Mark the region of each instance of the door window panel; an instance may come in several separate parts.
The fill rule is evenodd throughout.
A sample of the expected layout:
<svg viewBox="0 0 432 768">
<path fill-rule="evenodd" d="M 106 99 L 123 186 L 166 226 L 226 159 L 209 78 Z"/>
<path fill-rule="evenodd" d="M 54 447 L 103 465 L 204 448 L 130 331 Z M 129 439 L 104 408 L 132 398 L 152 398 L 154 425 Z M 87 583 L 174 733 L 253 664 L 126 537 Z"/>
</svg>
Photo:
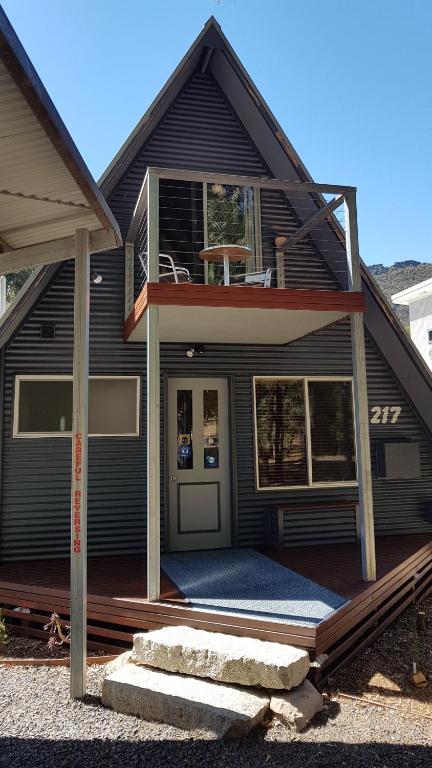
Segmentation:
<svg viewBox="0 0 432 768">
<path fill-rule="evenodd" d="M 203 420 L 204 454 L 204 468 L 209 469 L 214 469 L 219 467 L 219 419 L 218 396 L 218 390 L 203 390 Z"/>
<path fill-rule="evenodd" d="M 193 420 L 193 409 L 192 390 L 177 390 L 177 469 L 193 469 L 193 442 L 192 438 Z"/>
</svg>

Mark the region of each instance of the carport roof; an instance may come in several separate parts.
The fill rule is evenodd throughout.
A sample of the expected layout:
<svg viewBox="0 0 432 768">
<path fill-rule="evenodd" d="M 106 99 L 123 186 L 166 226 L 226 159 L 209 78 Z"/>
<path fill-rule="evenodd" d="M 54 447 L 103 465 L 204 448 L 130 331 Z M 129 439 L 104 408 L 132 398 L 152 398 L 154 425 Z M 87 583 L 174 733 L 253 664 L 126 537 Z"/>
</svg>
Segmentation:
<svg viewBox="0 0 432 768">
<path fill-rule="evenodd" d="M 62 260 L 69 254 L 64 250 L 66 237 L 72 239 L 77 228 L 87 228 L 94 237 L 94 251 L 121 245 L 121 238 L 116 220 L 74 143 L 4 12 L 0 6 L 0 272 L 4 273 L 27 266 Z M 45 262 L 39 252 L 34 247 L 47 243 Z M 55 258 L 57 240 L 59 244 L 59 259 Z"/>
</svg>

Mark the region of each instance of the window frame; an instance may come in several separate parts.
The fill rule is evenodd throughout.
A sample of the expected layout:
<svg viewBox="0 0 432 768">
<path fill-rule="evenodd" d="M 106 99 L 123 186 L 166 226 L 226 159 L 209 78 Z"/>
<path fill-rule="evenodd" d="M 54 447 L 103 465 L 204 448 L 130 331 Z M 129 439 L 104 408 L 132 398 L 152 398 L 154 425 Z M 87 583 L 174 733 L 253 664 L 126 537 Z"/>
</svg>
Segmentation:
<svg viewBox="0 0 432 768">
<path fill-rule="evenodd" d="M 12 438 L 15 439 L 65 438 L 73 436 L 71 431 L 41 432 L 19 432 L 19 423 L 20 385 L 22 381 L 69 381 L 73 382 L 73 376 L 68 374 L 63 375 L 45 374 L 27 374 L 25 375 L 15 375 L 13 405 Z M 94 380 L 133 380 L 136 384 L 136 431 L 124 433 L 89 433 L 89 437 L 103 438 L 118 437 L 140 437 L 141 393 L 141 377 L 134 375 L 95 375 L 89 377 L 89 381 Z"/>
<path fill-rule="evenodd" d="M 281 492 L 301 490 L 308 490 L 332 488 L 350 488 L 358 487 L 358 471 L 357 448 L 355 436 L 356 432 L 354 412 L 353 376 L 313 376 L 259 375 L 252 377 L 253 428 L 254 452 L 255 487 L 256 492 Z M 260 486 L 259 481 L 258 441 L 257 426 L 257 409 L 256 382 L 261 381 L 298 381 L 303 382 L 303 387 L 305 407 L 305 438 L 308 484 L 283 486 Z M 349 382 L 351 386 L 351 394 L 353 406 L 353 426 L 356 475 L 356 480 L 341 481 L 313 482 L 312 477 L 311 427 L 308 388 L 308 382 Z"/>
<path fill-rule="evenodd" d="M 261 212 L 261 190 L 259 186 L 247 184 L 246 182 L 237 186 L 250 187 L 253 191 L 254 229 L 254 252 L 249 259 L 246 260 L 247 272 L 256 270 L 257 271 L 261 270 L 263 266 L 262 251 Z M 203 213 L 203 242 L 204 248 L 208 248 L 208 186 L 215 182 L 203 180 L 202 185 Z M 205 260 L 204 265 L 205 284 L 208 284 L 208 268 L 209 264 Z M 231 183 L 228 178 L 223 184 L 229 186 Z"/>
</svg>

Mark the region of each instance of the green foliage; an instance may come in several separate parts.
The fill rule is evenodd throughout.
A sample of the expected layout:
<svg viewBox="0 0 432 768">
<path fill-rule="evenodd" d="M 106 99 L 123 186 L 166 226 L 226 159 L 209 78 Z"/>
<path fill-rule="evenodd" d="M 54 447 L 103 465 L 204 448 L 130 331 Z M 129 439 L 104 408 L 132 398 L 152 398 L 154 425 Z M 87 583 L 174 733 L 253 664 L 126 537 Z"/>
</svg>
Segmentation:
<svg viewBox="0 0 432 768">
<path fill-rule="evenodd" d="M 7 298 L 7 302 L 10 303 L 14 300 L 17 294 L 31 274 L 32 270 L 33 269 L 29 268 L 18 272 L 10 273 L 7 277 L 6 288 Z"/>
<path fill-rule="evenodd" d="M 9 634 L 7 628 L 6 622 L 2 612 L 2 609 L 0 607 L 0 647 L 5 645 L 8 643 L 9 639 Z"/>
<path fill-rule="evenodd" d="M 207 195 L 207 229 L 209 246 L 228 244 L 247 246 L 253 249 L 254 242 L 254 219 L 253 192 L 252 188 L 232 185 L 213 184 L 208 186 Z M 220 265 L 209 263 L 209 282 L 214 283 L 223 283 L 223 273 Z M 244 273 L 244 263 L 231 266 L 231 274 Z"/>
</svg>

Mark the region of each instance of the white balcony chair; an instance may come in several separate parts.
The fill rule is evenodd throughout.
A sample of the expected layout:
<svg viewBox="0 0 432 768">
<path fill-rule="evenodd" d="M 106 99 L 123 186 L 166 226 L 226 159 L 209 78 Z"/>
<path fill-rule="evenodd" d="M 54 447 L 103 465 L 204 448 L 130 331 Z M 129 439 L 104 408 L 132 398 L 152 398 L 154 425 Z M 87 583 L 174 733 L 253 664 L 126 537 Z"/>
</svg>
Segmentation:
<svg viewBox="0 0 432 768">
<path fill-rule="evenodd" d="M 268 268 L 260 271 L 246 273 L 230 280 L 233 286 L 244 287 L 260 287 L 267 288 L 271 287 L 272 268 Z"/>
<path fill-rule="evenodd" d="M 159 253 L 159 279 L 163 281 L 179 283 L 192 282 L 189 270 L 185 267 L 177 265 L 172 257 L 167 254 Z M 145 275 L 145 279 L 148 280 L 148 255 L 146 251 L 138 254 Z"/>
</svg>

